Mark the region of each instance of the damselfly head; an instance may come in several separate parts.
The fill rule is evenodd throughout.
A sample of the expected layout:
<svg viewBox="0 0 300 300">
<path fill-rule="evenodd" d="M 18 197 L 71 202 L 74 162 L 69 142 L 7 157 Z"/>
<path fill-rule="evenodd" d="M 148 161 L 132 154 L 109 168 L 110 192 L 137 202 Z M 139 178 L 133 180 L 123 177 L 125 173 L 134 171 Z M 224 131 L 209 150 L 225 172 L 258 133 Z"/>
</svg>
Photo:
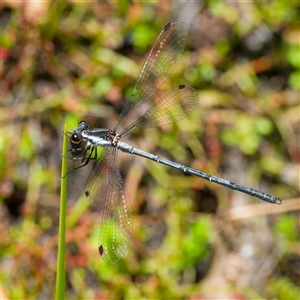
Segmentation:
<svg viewBox="0 0 300 300">
<path fill-rule="evenodd" d="M 78 145 L 82 140 L 82 132 L 88 129 L 89 127 L 88 123 L 84 121 L 80 121 L 77 127 L 77 128 L 74 129 L 72 134 L 70 138 L 72 144 Z"/>
<path fill-rule="evenodd" d="M 75 152 L 79 150 L 78 148 L 81 143 L 84 139 L 82 136 L 82 133 L 89 128 L 89 127 L 88 123 L 84 121 L 80 121 L 78 125 L 73 131 L 69 137 L 70 143 L 72 148 L 72 152 Z"/>
</svg>

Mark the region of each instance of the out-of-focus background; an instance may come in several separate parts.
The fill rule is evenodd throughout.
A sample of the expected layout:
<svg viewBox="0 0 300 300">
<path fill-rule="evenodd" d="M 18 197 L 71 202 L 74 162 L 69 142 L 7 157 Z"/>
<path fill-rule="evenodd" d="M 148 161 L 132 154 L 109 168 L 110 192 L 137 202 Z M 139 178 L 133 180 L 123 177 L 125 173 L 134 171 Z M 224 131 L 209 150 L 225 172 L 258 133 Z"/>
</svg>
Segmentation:
<svg viewBox="0 0 300 300">
<path fill-rule="evenodd" d="M 299 237 L 299 92 L 300 88 L 299 29 L 299 1 L 188 1 L 88 1 L 81 3 L 74 1 L 3 1 L 1 5 L 1 183 L 1 290 L 3 299 L 53 299 L 55 293 L 61 157 L 64 122 L 71 131 L 81 119 L 96 127 L 111 128 L 117 119 L 125 100 L 129 95 L 149 50 L 165 24 L 178 19 L 189 26 L 189 40 L 180 62 L 155 99 L 179 84 L 188 84 L 199 90 L 199 105 L 191 115 L 177 124 L 134 133 L 129 138 L 132 145 L 205 172 L 276 195 L 284 200 L 281 206 L 269 204 L 144 159 L 123 154 L 119 155 L 119 166 L 132 202 L 134 214 L 134 227 L 129 249 L 119 264 L 112 266 L 105 263 L 98 254 L 97 245 L 101 216 L 82 195 L 86 178 L 91 170 L 92 164 L 70 173 L 68 178 L 67 279 L 67 299 L 299 299 L 300 264 Z M 141 106 L 136 116 L 145 112 Z"/>
</svg>

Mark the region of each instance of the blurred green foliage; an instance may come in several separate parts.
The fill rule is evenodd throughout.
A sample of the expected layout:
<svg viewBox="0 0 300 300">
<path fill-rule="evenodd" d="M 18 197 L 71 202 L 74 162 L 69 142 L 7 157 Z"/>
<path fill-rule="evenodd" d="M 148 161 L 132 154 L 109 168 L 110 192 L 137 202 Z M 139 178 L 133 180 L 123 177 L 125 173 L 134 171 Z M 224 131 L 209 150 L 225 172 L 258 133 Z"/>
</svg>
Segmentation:
<svg viewBox="0 0 300 300">
<path fill-rule="evenodd" d="M 119 159 L 120 170 L 131 198 L 134 212 L 134 229 L 131 244 L 123 260 L 117 266 L 106 265 L 98 255 L 97 245 L 101 215 L 81 196 L 91 165 L 69 174 L 66 279 L 67 299 L 200 299 L 211 298 L 242 299 L 296 299 L 299 292 L 299 212 L 295 202 L 299 196 L 299 94 L 300 86 L 299 31 L 299 2 L 293 1 L 230 2 L 211 0 L 202 2 L 150 1 L 51 2 L 47 1 L 4 1 L 1 7 L 1 93 L 2 97 L 1 132 L 1 246 L 2 288 L 9 299 L 50 299 L 54 297 L 55 287 L 59 209 L 61 147 L 64 122 L 71 131 L 82 118 L 95 127 L 112 128 L 122 108 L 125 99 L 129 97 L 146 55 L 164 25 L 173 20 L 181 20 L 189 25 L 189 42 L 178 65 L 154 101 L 172 88 L 185 82 L 199 90 L 199 106 L 189 117 L 178 124 L 132 134 L 130 143 L 145 150 L 235 182 L 258 188 L 282 198 L 284 204 L 276 210 L 247 206 L 252 199 L 200 179 L 190 177 L 161 165 L 120 154 Z M 240 213 L 238 221 L 230 217 L 231 209 L 243 206 L 254 215 L 251 219 Z M 146 111 L 141 107 L 133 118 Z"/>
<path fill-rule="evenodd" d="M 269 286 L 267 288 L 267 294 L 270 299 L 272 298 L 279 299 L 288 299 L 295 300 L 299 299 L 300 288 L 294 286 L 291 281 L 286 278 L 281 278 L 275 281 L 271 281 Z"/>
<path fill-rule="evenodd" d="M 292 242 L 297 242 L 299 238 L 297 228 L 297 221 L 294 215 L 283 215 L 276 221 L 275 225 L 276 233 L 280 236 L 278 237 L 284 238 L 287 242 L 294 243 Z"/>
</svg>

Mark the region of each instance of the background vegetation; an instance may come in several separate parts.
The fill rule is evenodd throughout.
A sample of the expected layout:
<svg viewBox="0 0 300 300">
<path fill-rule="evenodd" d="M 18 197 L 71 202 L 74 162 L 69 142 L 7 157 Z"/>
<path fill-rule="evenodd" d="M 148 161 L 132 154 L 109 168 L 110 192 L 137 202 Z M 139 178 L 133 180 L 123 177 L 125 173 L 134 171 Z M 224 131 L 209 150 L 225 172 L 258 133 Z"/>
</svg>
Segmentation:
<svg viewBox="0 0 300 300">
<path fill-rule="evenodd" d="M 92 164 L 69 175 L 66 279 L 67 299 L 214 299 L 299 299 L 299 133 L 299 92 L 300 88 L 299 31 L 299 1 L 206 1 L 200 2 L 150 1 L 94 1 L 78 2 L 69 0 L 64 2 L 4 1 L 1 5 L 1 103 L 1 277 L 3 292 L 9 299 L 52 299 L 55 294 L 61 156 L 63 124 L 72 130 L 82 118 L 97 127 L 111 128 L 117 119 L 126 98 L 135 82 L 147 53 L 164 25 L 173 20 L 181 20 L 189 26 L 189 41 L 180 63 L 157 97 L 179 84 L 186 83 L 199 90 L 199 106 L 189 117 L 175 125 L 135 133 L 129 137 L 131 144 L 203 171 L 271 193 L 284 199 L 281 206 L 262 203 L 250 197 L 181 173 L 149 161 L 119 154 L 119 165 L 134 209 L 134 226 L 131 244 L 123 260 L 115 266 L 107 265 L 98 254 L 97 245 L 101 216 L 81 195 Z M 136 113 L 143 114 L 143 107 Z"/>
</svg>

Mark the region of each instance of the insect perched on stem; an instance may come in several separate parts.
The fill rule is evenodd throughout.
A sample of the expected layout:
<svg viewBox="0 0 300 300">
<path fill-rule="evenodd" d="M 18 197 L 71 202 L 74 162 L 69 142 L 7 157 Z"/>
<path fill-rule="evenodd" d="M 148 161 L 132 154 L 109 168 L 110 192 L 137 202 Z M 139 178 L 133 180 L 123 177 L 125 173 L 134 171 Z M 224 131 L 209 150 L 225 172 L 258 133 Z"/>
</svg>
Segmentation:
<svg viewBox="0 0 300 300">
<path fill-rule="evenodd" d="M 106 129 L 96 129 L 90 130 L 87 122 L 82 121 L 70 134 L 71 151 L 81 156 L 70 158 L 82 164 L 72 170 L 82 167 L 88 164 L 90 160 L 97 158 L 97 146 L 104 147 L 103 154 L 95 166 L 88 179 L 85 194 L 91 203 L 104 210 L 99 237 L 99 253 L 108 264 L 115 264 L 122 258 L 127 250 L 130 241 L 133 221 L 131 203 L 117 166 L 117 149 L 129 154 L 137 155 L 174 168 L 182 171 L 255 197 L 264 201 L 271 203 L 281 204 L 281 199 L 257 190 L 231 182 L 165 159 L 133 147 L 121 141 L 121 139 L 136 130 L 164 125 L 176 122 L 184 118 L 194 110 L 198 103 L 199 98 L 198 93 L 194 88 L 186 85 L 181 85 L 172 90 L 151 108 L 140 118 L 122 131 L 118 131 L 120 126 L 130 113 L 152 96 L 170 75 L 177 64 L 186 45 L 188 32 L 186 25 L 180 22 L 171 22 L 164 27 L 153 46 L 143 66 L 131 95 L 125 104 L 118 120 L 112 130 Z"/>
</svg>

